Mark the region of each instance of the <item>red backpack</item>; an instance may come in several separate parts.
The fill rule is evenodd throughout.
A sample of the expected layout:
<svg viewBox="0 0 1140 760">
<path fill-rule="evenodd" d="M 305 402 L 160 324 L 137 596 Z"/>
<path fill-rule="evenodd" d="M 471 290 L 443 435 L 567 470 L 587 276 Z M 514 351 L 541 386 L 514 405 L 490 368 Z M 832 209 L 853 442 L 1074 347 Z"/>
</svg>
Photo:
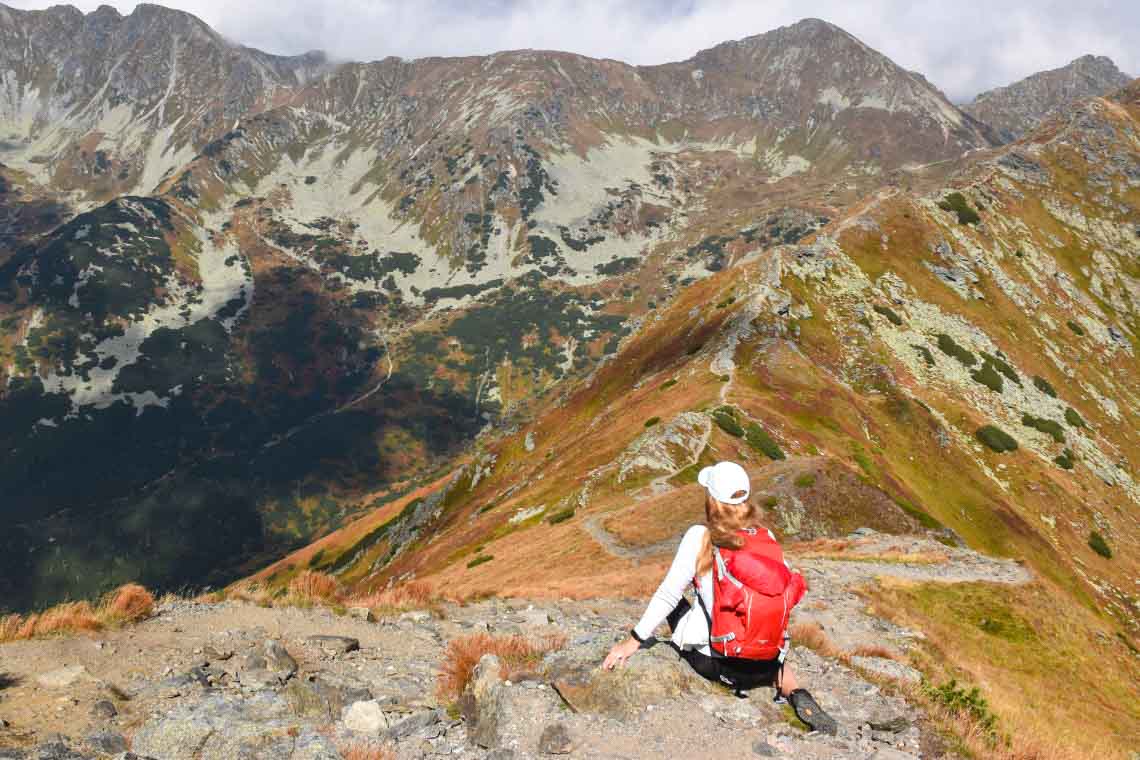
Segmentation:
<svg viewBox="0 0 1140 760">
<path fill-rule="evenodd" d="M 710 628 L 710 648 L 730 657 L 758 660 L 782 659 L 790 613 L 806 592 L 806 584 L 801 574 L 790 571 L 784 562 L 781 548 L 768 530 L 751 528 L 740 531 L 745 543 L 738 550 L 714 548 L 713 587 L 713 611 L 704 610 Z M 702 600 L 698 589 L 697 599 Z"/>
</svg>

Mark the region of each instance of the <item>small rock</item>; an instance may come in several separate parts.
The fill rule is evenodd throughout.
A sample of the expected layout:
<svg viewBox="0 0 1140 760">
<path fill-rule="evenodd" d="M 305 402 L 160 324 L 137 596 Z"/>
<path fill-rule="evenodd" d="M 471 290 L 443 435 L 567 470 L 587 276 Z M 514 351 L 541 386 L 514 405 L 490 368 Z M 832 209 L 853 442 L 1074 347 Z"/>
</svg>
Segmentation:
<svg viewBox="0 0 1140 760">
<path fill-rule="evenodd" d="M 473 672 L 472 677 L 459 702 L 460 710 L 468 724 L 467 731 L 468 741 L 488 749 L 495 748 L 500 742 L 500 724 L 504 721 L 503 688 L 500 676 L 501 666 L 499 659 L 495 655 L 485 654 L 480 659 Z"/>
<path fill-rule="evenodd" d="M 550 625 L 552 621 L 550 616 L 546 611 L 533 608 L 529 608 L 520 612 L 521 622 L 525 625 L 534 627 L 538 627 Z"/>
<path fill-rule="evenodd" d="M 539 751 L 547 754 L 560 755 L 570 753 L 573 745 L 570 735 L 565 725 L 560 722 L 546 726 L 541 734 L 538 745 Z"/>
<path fill-rule="evenodd" d="M 403 613 L 399 617 L 399 621 L 409 621 L 414 623 L 421 622 L 428 622 L 431 618 L 431 613 L 425 610 L 414 610 Z"/>
<path fill-rule="evenodd" d="M 891 748 L 884 748 L 877 749 L 873 755 L 871 755 L 870 760 L 916 760 L 916 756 L 908 753 Z"/>
<path fill-rule="evenodd" d="M 105 754 L 116 754 L 125 752 L 129 749 L 125 738 L 120 734 L 113 732 L 100 732 L 87 737 L 87 743 L 92 749 Z"/>
<path fill-rule="evenodd" d="M 338 655 L 359 650 L 360 646 L 359 640 L 355 638 L 332 635 L 315 635 L 307 637 L 306 641 L 319 647 L 327 654 L 332 655 Z"/>
<path fill-rule="evenodd" d="M 41 686 L 48 688 L 66 688 L 72 686 L 82 678 L 88 674 L 82 665 L 75 665 L 61 668 L 41 674 L 36 677 L 36 682 Z"/>
<path fill-rule="evenodd" d="M 513 760 L 516 756 L 515 752 L 511 749 L 507 748 L 500 748 L 489 752 L 486 756 L 486 760 Z"/>
<path fill-rule="evenodd" d="M 752 745 L 752 750 L 755 755 L 766 757 L 777 757 L 777 750 L 767 741 L 763 739 L 755 739 Z"/>
<path fill-rule="evenodd" d="M 372 735 L 378 735 L 387 728 L 387 720 L 377 700 L 355 702 L 345 709 L 343 721 L 346 727 L 353 732 Z"/>
<path fill-rule="evenodd" d="M 431 710 L 416 713 L 400 721 L 389 729 L 388 736 L 394 740 L 400 740 L 429 727 L 440 723 L 443 717 L 441 712 L 437 710 Z"/>
<path fill-rule="evenodd" d="M 921 673 L 909 666 L 887 658 L 855 656 L 851 658 L 852 665 L 893 679 L 906 682 L 917 683 L 921 681 Z"/>
<path fill-rule="evenodd" d="M 297 663 L 280 642 L 271 639 L 265 641 L 263 647 L 264 655 L 268 669 L 284 681 L 293 676 L 297 670 Z"/>
<path fill-rule="evenodd" d="M 98 720 L 110 720 L 117 716 L 118 712 L 114 704 L 109 700 L 98 700 L 92 706 L 90 712 L 92 718 Z"/>
<path fill-rule="evenodd" d="M 893 733 L 900 733 L 910 728 L 912 724 L 910 720 L 904 716 L 899 715 L 884 717 L 873 717 L 867 722 L 872 730 Z"/>
<path fill-rule="evenodd" d="M 224 647 L 217 647 L 212 645 L 208 645 L 203 648 L 203 654 L 212 661 L 226 661 L 233 657 L 234 653 L 233 649 Z"/>
<path fill-rule="evenodd" d="M 357 606 L 358 607 L 349 607 L 347 610 L 347 614 L 352 617 L 367 622 L 375 622 L 375 617 L 370 608 Z"/>
</svg>

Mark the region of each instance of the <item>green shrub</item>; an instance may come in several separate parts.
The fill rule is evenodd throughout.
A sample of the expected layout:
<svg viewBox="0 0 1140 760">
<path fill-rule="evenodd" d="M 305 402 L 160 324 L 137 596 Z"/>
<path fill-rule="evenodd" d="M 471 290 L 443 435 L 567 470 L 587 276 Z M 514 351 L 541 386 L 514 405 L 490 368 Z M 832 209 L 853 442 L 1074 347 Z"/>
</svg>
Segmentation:
<svg viewBox="0 0 1140 760">
<path fill-rule="evenodd" d="M 983 351 L 981 354 L 985 362 L 993 366 L 999 372 L 1012 382 L 1020 386 L 1021 381 L 1015 369 L 1004 360 L 1000 355 L 996 356 Z"/>
<path fill-rule="evenodd" d="M 731 378 L 731 376 L 727 374 L 724 374 L 719 376 L 719 380 L 722 382 L 729 382 Z"/>
<path fill-rule="evenodd" d="M 755 423 L 749 423 L 745 430 L 745 440 L 753 449 L 762 453 L 772 460 L 785 460 L 785 455 L 777 444 L 762 427 Z"/>
<path fill-rule="evenodd" d="M 665 390 L 672 387 L 676 385 L 678 381 L 674 378 L 671 378 L 663 383 L 660 387 L 661 390 Z"/>
<path fill-rule="evenodd" d="M 877 313 L 883 316 L 894 325 L 899 326 L 903 325 L 903 320 L 891 308 L 886 306 L 874 305 L 873 310 Z"/>
<path fill-rule="evenodd" d="M 1052 437 L 1056 443 L 1063 443 L 1066 439 L 1061 425 L 1057 422 L 1028 414 L 1024 414 L 1022 418 L 1022 424 L 1028 427 L 1033 428 Z"/>
<path fill-rule="evenodd" d="M 1033 376 L 1033 383 L 1036 388 L 1043 393 L 1053 398 L 1057 398 L 1056 392 L 1052 385 L 1045 379 L 1039 376 Z"/>
<path fill-rule="evenodd" d="M 727 433 L 735 437 L 743 437 L 745 432 L 737 419 L 735 411 L 732 407 L 722 406 L 715 410 L 712 414 L 714 422 L 723 430 Z"/>
<path fill-rule="evenodd" d="M 937 344 L 939 349 L 944 353 L 956 359 L 965 366 L 974 366 L 977 362 L 976 357 L 968 350 L 960 346 L 949 336 L 945 334 L 939 334 L 937 337 Z"/>
<path fill-rule="evenodd" d="M 923 689 L 929 697 L 953 714 L 970 718 L 981 730 L 992 738 L 996 737 L 996 717 L 991 711 L 986 700 L 976 686 L 967 691 L 953 679 L 937 688 L 925 683 Z"/>
<path fill-rule="evenodd" d="M 1082 417 L 1076 410 L 1071 407 L 1066 409 L 1064 415 L 1066 420 L 1070 426 L 1078 428 L 1085 428 L 1086 424 Z"/>
<path fill-rule="evenodd" d="M 1085 336 L 1085 331 L 1079 324 L 1073 320 L 1068 320 L 1066 324 L 1072 332 L 1079 336 Z"/>
<path fill-rule="evenodd" d="M 1062 454 L 1056 457 L 1054 461 L 1057 465 L 1067 470 L 1071 470 L 1074 468 L 1074 464 L 1076 457 L 1074 453 L 1069 448 L 1065 448 Z"/>
<path fill-rule="evenodd" d="M 1018 445 L 1016 440 L 998 427 L 991 425 L 987 425 L 980 428 L 976 431 L 976 436 L 981 442 L 992 450 L 998 453 L 1003 453 L 1018 450 Z"/>
<path fill-rule="evenodd" d="M 935 361 L 933 356 L 927 347 L 917 344 L 913 344 L 912 346 L 920 355 L 928 366 L 935 366 Z"/>
<path fill-rule="evenodd" d="M 558 524 L 566 521 L 572 518 L 575 514 L 576 510 L 574 508 L 570 508 L 558 512 L 550 516 L 547 520 L 548 523 L 552 525 Z"/>
<path fill-rule="evenodd" d="M 1096 531 L 1092 531 L 1089 536 L 1088 544 L 1091 549 L 1101 556 L 1107 559 L 1111 559 L 1113 555 L 1111 550 L 1103 536 Z"/>
<path fill-rule="evenodd" d="M 1001 393 L 1003 389 L 1003 382 L 1001 377 L 990 362 L 986 361 L 981 368 L 971 373 L 971 377 L 977 382 L 984 385 L 996 393 Z"/>
<path fill-rule="evenodd" d="M 794 481 L 795 486 L 799 488 L 808 488 L 812 486 L 816 483 L 816 475 L 813 473 L 805 473 L 796 477 Z"/>
<path fill-rule="evenodd" d="M 491 555 L 480 555 L 475 558 L 467 563 L 467 568 L 470 569 L 490 561 L 495 558 Z"/>
<path fill-rule="evenodd" d="M 652 427 L 656 425 L 660 422 L 660 416 L 655 416 L 645 420 L 644 427 L 648 428 Z"/>
<path fill-rule="evenodd" d="M 939 208 L 956 213 L 959 224 L 976 224 L 981 221 L 979 216 L 976 212 L 968 203 L 964 196 L 959 192 L 952 192 L 947 195 L 938 204 Z"/>
<path fill-rule="evenodd" d="M 770 495 L 765 497 L 763 501 L 763 505 L 769 509 L 774 508 L 779 505 L 779 498 L 773 495 Z"/>
</svg>

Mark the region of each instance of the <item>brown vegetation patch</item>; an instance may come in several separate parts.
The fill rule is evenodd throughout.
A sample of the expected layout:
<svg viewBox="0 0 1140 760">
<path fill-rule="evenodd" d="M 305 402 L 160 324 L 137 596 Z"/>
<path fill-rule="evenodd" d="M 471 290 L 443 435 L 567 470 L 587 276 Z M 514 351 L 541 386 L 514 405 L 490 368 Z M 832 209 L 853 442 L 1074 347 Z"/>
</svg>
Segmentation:
<svg viewBox="0 0 1140 760">
<path fill-rule="evenodd" d="M 503 679 L 518 680 L 519 676 L 531 673 L 547 653 L 564 648 L 567 638 L 560 633 L 536 639 L 529 639 L 520 635 L 498 637 L 485 633 L 478 633 L 451 640 L 448 644 L 437 682 L 437 692 L 442 699 L 455 700 L 463 693 L 479 660 L 486 654 L 494 654 L 500 661 L 502 669 L 500 675 Z"/>
<path fill-rule="evenodd" d="M 139 584 L 126 584 L 105 596 L 96 608 L 86 601 L 64 603 L 41 612 L 27 615 L 11 614 L 0 618 L 0 642 L 54 635 L 63 635 L 84 632 L 94 632 L 109 627 L 119 626 L 137 622 L 151 616 L 154 606 L 154 596 Z"/>
</svg>

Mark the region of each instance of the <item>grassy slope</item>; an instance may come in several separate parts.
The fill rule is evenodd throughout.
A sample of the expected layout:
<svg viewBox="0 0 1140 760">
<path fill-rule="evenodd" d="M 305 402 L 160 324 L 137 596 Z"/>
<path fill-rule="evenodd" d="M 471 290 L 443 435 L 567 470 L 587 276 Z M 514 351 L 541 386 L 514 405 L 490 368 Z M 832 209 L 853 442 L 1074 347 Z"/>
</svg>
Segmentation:
<svg viewBox="0 0 1140 760">
<path fill-rule="evenodd" d="M 644 477 L 618 484 L 611 466 L 654 416 L 666 421 L 684 411 L 709 410 L 726 401 L 767 430 L 792 459 L 774 465 L 715 427 L 701 461 L 730 458 L 749 461 L 759 490 L 777 482 L 776 474 L 803 471 L 816 455 L 837 463 L 932 527 L 942 523 L 979 550 L 1024 560 L 1042 579 L 1005 599 L 983 584 L 961 590 L 895 587 L 874 593 L 875 605 L 932 637 L 920 664 L 934 677 L 956 674 L 982 685 L 1008 729 L 1023 732 L 1082 719 L 1062 706 L 1037 713 L 1017 705 L 1018 693 L 1041 693 L 1058 681 L 1103 683 L 1096 723 L 1110 752 L 1136 736 L 1135 691 L 1135 601 L 1128 591 L 1137 572 L 1137 532 L 1130 495 L 1083 465 L 1065 471 L 1051 462 L 1051 443 L 1035 442 L 1003 456 L 982 447 L 972 435 L 980 425 L 997 421 L 1025 443 L 1029 430 L 1005 422 L 1020 403 L 978 385 L 954 385 L 934 341 L 939 322 L 923 317 L 934 311 L 992 341 L 1025 385 L 1039 374 L 1089 422 L 1088 438 L 1129 472 L 1137 457 L 1137 410 L 1124 382 L 1139 371 L 1133 352 L 1076 337 L 1064 322 L 1076 317 L 1135 325 L 1136 304 L 1121 310 L 1089 289 L 1094 237 L 1044 211 L 1040 192 L 978 163 L 956 181 L 981 210 L 984 227 L 963 227 L 918 194 L 896 194 L 864 210 L 873 224 L 831 225 L 839 248 L 819 256 L 828 266 L 807 270 L 793 248 L 777 250 L 690 286 L 623 345 L 618 355 L 572 392 L 543 400 L 534 423 L 502 438 L 486 440 L 472 458 L 483 472 L 475 486 L 470 472 L 455 481 L 438 522 L 368 585 L 414 573 L 455 594 L 581 595 L 638 594 L 649 591 L 668 556 L 636 561 L 610 555 L 584 531 L 584 521 L 597 517 L 623 546 L 644 546 L 674 536 L 700 516 L 699 492 L 683 473 L 669 482 L 682 488 L 653 497 Z M 1035 157 L 1056 180 L 1044 193 L 1093 217 L 1134 225 L 1136 211 L 1107 211 L 1078 180 L 1094 168 L 1076 163 L 1070 144 L 1084 135 L 1056 126 Z M 931 247 L 945 238 L 958 250 L 978 249 L 996 269 L 981 268 L 977 288 L 985 299 L 964 299 L 936 278 L 923 262 L 937 263 Z M 884 274 L 909 285 L 897 310 L 905 327 L 921 334 L 942 370 L 922 373 L 892 350 L 892 321 L 869 307 L 885 301 Z M 752 296 L 763 304 L 735 353 L 736 370 L 723 399 L 724 380 L 709 367 L 729 325 L 740 319 Z M 869 520 L 870 507 L 836 490 L 822 489 L 809 511 L 852 510 Z M 1049 263 L 1069 275 L 1077 289 L 1075 299 L 1013 252 L 1021 245 L 1032 246 L 1035 266 Z M 1004 292 L 996 278 L 1002 275 L 1041 302 L 1032 316 Z M 1114 558 L 1099 557 L 1087 544 L 1089 531 L 1108 531 Z M 1119 135 L 1135 128 L 1135 117 L 1119 108 L 1103 115 Z M 1123 242 L 1111 251 L 1124 276 L 1136 276 Z M 978 616 L 1011 621 L 1008 631 L 979 628 Z M 1088 389 L 1118 402 L 1119 420 Z M 509 517 L 535 507 L 545 510 L 513 525 Z M 570 508 L 574 516 L 554 525 L 545 519 Z M 1077 734 L 1053 732 L 1062 746 Z M 791 303 L 792 310 L 775 308 L 780 297 Z"/>
</svg>

